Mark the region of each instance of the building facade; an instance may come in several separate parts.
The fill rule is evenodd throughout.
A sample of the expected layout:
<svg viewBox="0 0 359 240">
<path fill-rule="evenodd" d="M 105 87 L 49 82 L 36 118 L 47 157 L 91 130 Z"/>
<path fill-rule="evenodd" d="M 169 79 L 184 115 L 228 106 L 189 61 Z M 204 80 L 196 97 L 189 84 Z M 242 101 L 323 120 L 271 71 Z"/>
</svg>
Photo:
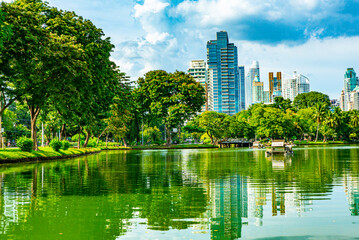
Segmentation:
<svg viewBox="0 0 359 240">
<path fill-rule="evenodd" d="M 248 71 L 246 78 L 246 109 L 251 105 L 254 103 L 253 88 L 253 82 L 256 76 L 258 76 L 258 79 L 260 79 L 260 75 L 259 62 L 257 61 L 253 61 L 251 66 Z"/>
<path fill-rule="evenodd" d="M 241 91 L 239 75 L 237 48 L 233 43 L 229 43 L 228 35 L 226 31 L 217 32 L 217 39 L 208 41 L 207 44 L 207 59 L 208 69 L 212 71 L 212 84 L 213 88 L 211 89 L 213 96 L 213 111 L 224 113 L 232 115 L 244 109 L 240 108 L 243 104 L 241 96 Z"/>
<path fill-rule="evenodd" d="M 239 98 L 240 96 L 239 103 L 239 111 L 244 110 L 246 107 L 246 102 L 245 95 L 246 97 L 245 88 L 245 68 L 244 66 L 240 66 L 238 67 L 239 79 L 239 93 L 240 91 Z"/>
<path fill-rule="evenodd" d="M 204 60 L 192 60 L 189 67 L 188 72 L 194 79 L 194 80 L 198 82 L 202 85 L 205 90 L 205 94 L 206 102 L 203 106 L 202 105 L 201 112 L 207 111 L 208 109 L 208 95 L 207 76 L 207 68 L 206 64 Z"/>
<path fill-rule="evenodd" d="M 270 102 L 274 102 L 274 98 L 280 96 L 282 96 L 282 74 L 281 72 L 277 72 L 276 77 L 274 77 L 274 73 L 273 72 L 269 72 L 269 88 L 270 98 Z"/>
<path fill-rule="evenodd" d="M 353 105 L 353 99 L 351 99 L 352 94 L 350 93 L 359 85 L 358 78 L 353 68 L 347 68 L 347 69 L 344 75 L 344 86 L 343 93 L 344 91 L 343 101 L 343 105 L 342 103 L 343 109 L 341 110 L 346 111 L 352 109 Z"/>
<path fill-rule="evenodd" d="M 294 71 L 293 76 L 284 78 L 282 81 L 282 94 L 283 98 L 288 99 L 292 101 L 294 101 L 294 99 L 297 95 L 310 92 L 310 86 L 309 79 L 303 75 L 296 72 L 295 73 Z"/>
<path fill-rule="evenodd" d="M 259 76 L 256 75 L 253 82 L 252 87 L 252 102 L 253 104 L 260 103 L 264 102 L 264 83 L 259 81 Z"/>
</svg>

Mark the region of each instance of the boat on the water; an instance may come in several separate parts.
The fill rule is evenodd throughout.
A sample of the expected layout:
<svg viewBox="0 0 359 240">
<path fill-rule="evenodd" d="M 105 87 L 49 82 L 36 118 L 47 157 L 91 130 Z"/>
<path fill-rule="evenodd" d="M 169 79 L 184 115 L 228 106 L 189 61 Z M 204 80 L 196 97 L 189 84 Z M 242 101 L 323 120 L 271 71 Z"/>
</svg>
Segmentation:
<svg viewBox="0 0 359 240">
<path fill-rule="evenodd" d="M 270 155 L 275 154 L 292 154 L 293 152 L 293 147 L 294 145 L 290 143 L 287 143 L 283 140 L 272 140 L 271 147 L 266 150 L 266 153 Z"/>
</svg>

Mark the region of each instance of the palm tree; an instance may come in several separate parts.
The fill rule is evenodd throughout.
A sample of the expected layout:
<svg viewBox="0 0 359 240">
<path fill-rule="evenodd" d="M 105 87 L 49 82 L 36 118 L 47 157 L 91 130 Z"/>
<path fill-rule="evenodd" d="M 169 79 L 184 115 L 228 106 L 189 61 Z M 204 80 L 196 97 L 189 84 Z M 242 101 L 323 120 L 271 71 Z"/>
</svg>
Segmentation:
<svg viewBox="0 0 359 240">
<path fill-rule="evenodd" d="M 317 128 L 315 142 L 317 142 L 319 130 L 320 123 L 322 122 L 323 117 L 327 114 L 328 110 L 328 105 L 326 103 L 322 102 L 317 102 L 315 106 L 314 105 L 315 112 L 314 116 L 317 123 Z"/>
<path fill-rule="evenodd" d="M 350 113 L 350 122 L 353 127 L 354 128 L 358 127 L 359 123 L 359 111 L 357 110 L 351 110 Z"/>
</svg>

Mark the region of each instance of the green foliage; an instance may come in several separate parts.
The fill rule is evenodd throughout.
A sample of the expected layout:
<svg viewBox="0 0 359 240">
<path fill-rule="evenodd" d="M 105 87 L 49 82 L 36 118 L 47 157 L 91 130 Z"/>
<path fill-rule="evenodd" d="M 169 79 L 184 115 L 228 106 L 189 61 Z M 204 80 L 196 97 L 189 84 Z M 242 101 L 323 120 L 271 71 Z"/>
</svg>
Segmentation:
<svg viewBox="0 0 359 240">
<path fill-rule="evenodd" d="M 56 138 L 52 140 L 49 145 L 50 145 L 50 146 L 53 150 L 58 151 L 62 148 L 62 143 L 63 142 L 59 141 L 60 140 Z"/>
<path fill-rule="evenodd" d="M 32 149 L 34 144 L 32 139 L 30 138 L 24 137 L 20 137 L 20 139 L 19 137 L 17 141 L 17 145 L 21 150 L 22 151 L 31 152 Z"/>
<path fill-rule="evenodd" d="M 320 102 L 327 105 L 328 106 L 330 106 L 330 101 L 329 96 L 319 92 L 312 91 L 312 92 L 300 94 L 297 96 L 295 98 L 293 102 L 293 106 L 298 109 L 303 109 L 311 107 L 313 107 L 319 102 Z"/>
<path fill-rule="evenodd" d="M 161 139 L 162 135 L 159 129 L 155 126 L 156 127 L 151 127 L 145 126 L 144 129 L 143 134 L 145 142 L 145 143 L 150 144 L 155 144 L 159 145 L 164 142 L 161 141 Z"/>
<path fill-rule="evenodd" d="M 71 137 L 71 141 L 76 142 L 78 141 L 79 135 L 80 134 L 76 134 Z M 82 134 L 80 136 L 82 140 L 86 137 L 84 136 L 86 135 Z"/>
<path fill-rule="evenodd" d="M 64 140 L 62 141 L 61 142 L 63 151 L 64 150 L 66 150 L 70 148 L 70 142 L 65 140 Z"/>
<path fill-rule="evenodd" d="M 190 118 L 196 114 L 196 112 L 200 111 L 201 107 L 205 102 L 204 94 L 205 94 L 204 88 L 189 75 L 183 72 L 176 71 L 175 73 L 168 73 L 161 70 L 147 72 L 144 78 L 138 78 L 138 87 L 136 91 L 138 97 L 142 102 L 142 108 L 144 112 L 150 110 L 148 114 L 161 119 L 165 125 L 167 134 L 167 144 L 171 144 L 171 129 L 176 128 L 186 120 Z"/>
<path fill-rule="evenodd" d="M 91 138 L 90 138 L 88 143 L 87 146 L 88 147 L 97 147 L 97 138 L 95 137 Z"/>
</svg>

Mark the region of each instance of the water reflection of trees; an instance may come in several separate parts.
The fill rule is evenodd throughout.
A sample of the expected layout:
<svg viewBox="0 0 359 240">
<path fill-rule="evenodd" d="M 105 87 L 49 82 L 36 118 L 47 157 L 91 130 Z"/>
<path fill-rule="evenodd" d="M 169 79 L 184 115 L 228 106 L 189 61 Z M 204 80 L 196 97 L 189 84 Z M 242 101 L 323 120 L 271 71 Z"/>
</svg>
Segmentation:
<svg viewBox="0 0 359 240">
<path fill-rule="evenodd" d="M 38 239 L 56 239 L 60 235 L 72 235 L 72 239 L 83 239 L 86 235 L 90 239 L 113 239 L 126 233 L 142 221 L 146 223 L 150 229 L 158 230 L 181 229 L 191 228 L 210 233 L 212 239 L 234 239 L 241 236 L 242 226 L 248 217 L 254 217 L 258 219 L 256 223 L 260 226 L 263 216 L 263 206 L 267 205 L 271 206 L 273 216 L 285 214 L 288 208 L 296 208 L 300 215 L 313 201 L 329 198 L 335 184 L 344 182 L 352 215 L 358 215 L 359 192 L 358 183 L 358 149 L 313 148 L 296 151 L 293 157 L 276 157 L 266 158 L 263 151 L 205 150 L 122 152 L 112 152 L 71 161 L 22 166 L 1 170 L 0 229 L 4 237 L 19 234 L 34 236 Z"/>
</svg>

